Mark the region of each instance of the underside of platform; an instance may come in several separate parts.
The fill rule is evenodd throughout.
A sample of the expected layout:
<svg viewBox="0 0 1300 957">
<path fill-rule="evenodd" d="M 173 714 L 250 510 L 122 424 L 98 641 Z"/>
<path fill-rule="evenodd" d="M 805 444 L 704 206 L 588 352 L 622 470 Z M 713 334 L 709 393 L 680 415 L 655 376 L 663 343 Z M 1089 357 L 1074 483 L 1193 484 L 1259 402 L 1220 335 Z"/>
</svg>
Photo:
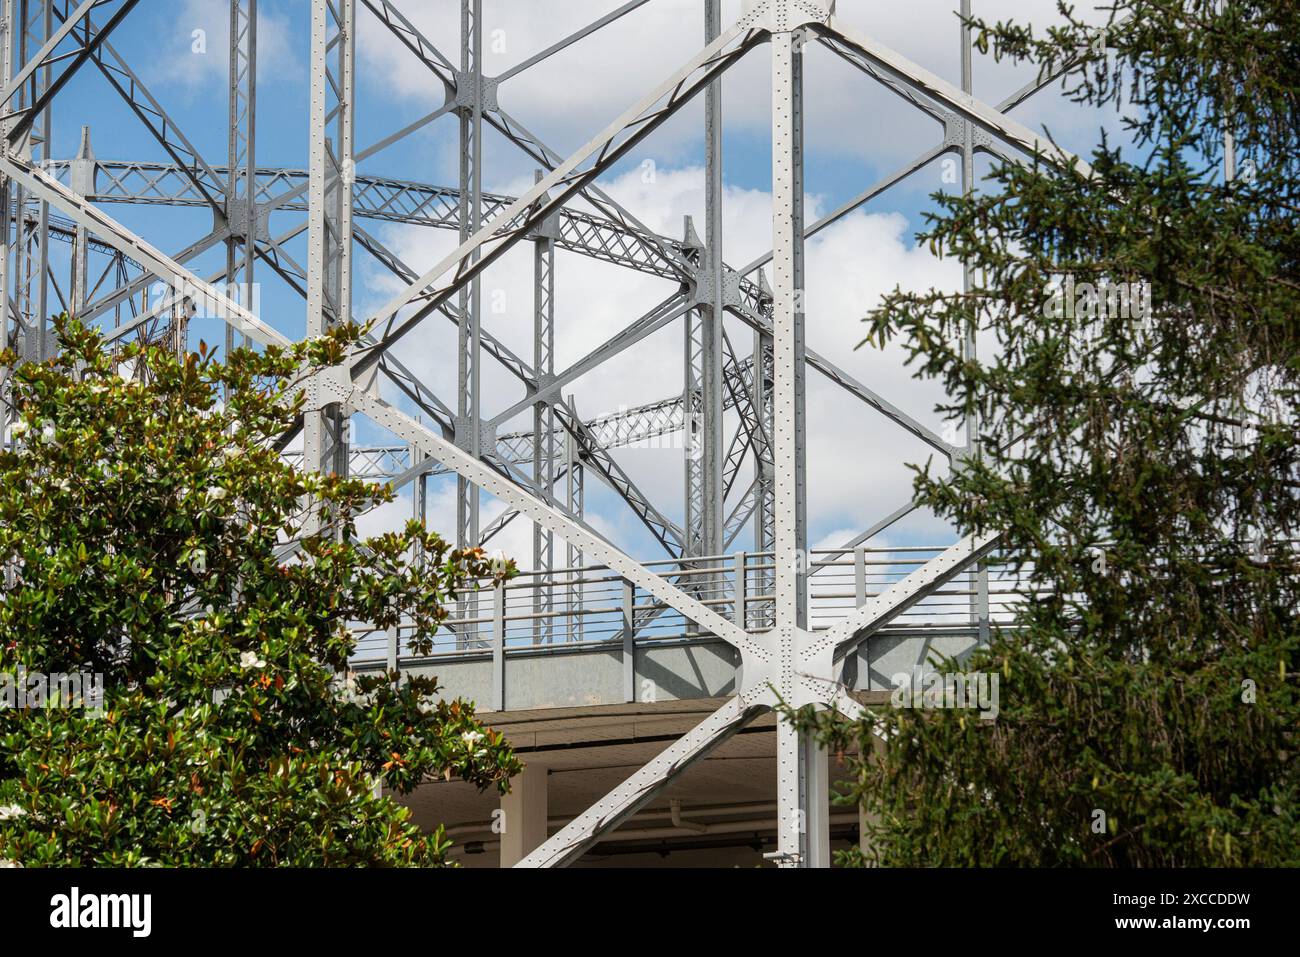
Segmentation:
<svg viewBox="0 0 1300 957">
<path fill-rule="evenodd" d="M 528 768 L 514 783 L 517 793 L 503 800 L 494 792 L 481 793 L 463 782 L 430 782 L 399 801 L 412 808 L 416 823 L 427 829 L 443 823 L 456 844 L 451 856 L 464 867 L 497 867 L 510 862 L 512 842 L 516 853 L 525 852 L 591 806 L 724 702 L 722 698 L 687 701 L 505 712 L 489 717 L 493 727 L 505 733 Z M 682 773 L 637 814 L 605 836 L 572 867 L 746 867 L 775 866 L 763 856 L 775 850 L 777 828 L 776 717 L 769 714 L 755 720 L 719 747 L 712 755 Z M 833 804 L 829 805 L 831 850 L 844 849 L 859 840 L 859 819 L 856 807 Z M 845 779 L 843 763 L 830 756 L 832 783 Z M 529 828 L 528 816 L 534 817 L 532 834 L 510 833 Z M 546 835 L 536 829 L 543 814 L 546 820 Z"/>
</svg>

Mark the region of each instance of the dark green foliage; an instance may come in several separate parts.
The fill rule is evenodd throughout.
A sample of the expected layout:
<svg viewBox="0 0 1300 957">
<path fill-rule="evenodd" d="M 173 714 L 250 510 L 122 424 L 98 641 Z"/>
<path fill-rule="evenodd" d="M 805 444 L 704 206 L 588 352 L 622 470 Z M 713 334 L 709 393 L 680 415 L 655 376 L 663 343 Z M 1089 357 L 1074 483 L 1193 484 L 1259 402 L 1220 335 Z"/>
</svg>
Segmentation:
<svg viewBox="0 0 1300 957">
<path fill-rule="evenodd" d="M 1091 178 L 1038 163 L 997 167 L 986 189 L 970 197 L 942 197 L 921 239 L 945 254 L 968 258 L 977 277 L 970 294 L 894 292 L 868 318 L 870 343 L 900 338 L 923 375 L 941 378 L 953 400 L 948 415 L 979 418 L 978 457 L 948 477 L 917 470 L 919 500 L 964 529 L 1003 529 L 1006 554 L 1044 594 L 961 668 L 1002 674 L 997 722 L 979 721 L 970 711 L 882 711 L 891 742 L 884 756 L 856 762 L 848 796 L 874 815 L 872 859 L 889 865 L 1271 865 L 1300 863 L 1300 769 L 1297 765 L 1300 576 L 1295 549 L 1300 512 L 1300 323 L 1297 319 L 1300 179 L 1300 7 L 1289 1 L 1120 0 L 1101 56 L 1094 32 L 1074 20 L 1042 39 L 1015 25 L 974 23 L 980 49 L 1049 66 L 1091 51 L 1066 77 L 1076 101 L 1119 111 L 1127 130 L 1122 150 L 1103 141 L 1090 158 Z M 1151 314 L 1124 317 L 1116 307 L 1060 309 L 1051 292 L 1068 273 L 1076 283 L 1149 283 Z M 835 748 L 852 750 L 867 740 L 867 724 L 839 725 L 825 717 L 814 720 Z M 973 325 L 997 345 L 966 361 L 957 346 Z M 1225 127 L 1235 138 L 1238 179 L 1226 184 L 1222 175 Z"/>
<path fill-rule="evenodd" d="M 349 622 L 387 627 L 403 616 L 431 635 L 446 614 L 444 604 L 479 577 L 511 574 L 514 566 L 493 568 L 480 551 L 459 552 L 417 526 L 358 543 L 353 519 L 361 509 L 394 493 L 366 482 L 297 472 L 273 448 L 302 409 L 294 375 L 315 364 L 336 360 L 355 329 L 288 350 L 236 351 L 223 366 L 204 351 L 179 359 L 158 348 L 131 346 L 119 359 L 139 374 L 131 382 L 119 374 L 96 333 L 64 320 L 58 323 L 63 353 L 50 363 L 18 365 L 10 380 L 21 417 L 13 449 L 0 453 L 0 564 L 11 576 L 0 603 L 0 672 L 101 672 L 105 690 L 102 716 L 75 709 L 0 709 L 0 858 L 26 865 L 427 865 L 444 863 L 444 833 L 423 834 L 391 799 L 373 796 L 377 777 L 389 791 L 407 793 L 424 778 L 456 775 L 481 787 L 500 786 L 520 767 L 506 742 L 476 719 L 472 703 L 439 700 L 432 680 L 343 679 L 354 644 Z M 310 532 L 308 502 L 331 531 Z M 303 537 L 297 557 L 280 557 L 287 539 Z"/>
</svg>

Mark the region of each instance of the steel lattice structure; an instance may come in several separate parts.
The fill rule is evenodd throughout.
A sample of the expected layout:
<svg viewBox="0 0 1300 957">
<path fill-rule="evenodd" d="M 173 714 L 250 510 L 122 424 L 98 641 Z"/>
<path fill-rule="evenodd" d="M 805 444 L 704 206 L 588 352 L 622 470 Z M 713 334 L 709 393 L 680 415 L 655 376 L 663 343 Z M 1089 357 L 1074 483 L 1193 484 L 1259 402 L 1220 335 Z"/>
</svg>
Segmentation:
<svg viewBox="0 0 1300 957">
<path fill-rule="evenodd" d="M 566 865 L 651 799 L 668 782 L 778 701 L 860 712 L 840 676 L 849 651 L 995 549 L 994 533 L 959 541 L 827 628 L 813 629 L 808 618 L 804 376 L 824 377 L 957 464 L 975 448 L 954 445 L 803 343 L 804 242 L 941 155 L 960 156 L 964 188 L 971 188 L 978 151 L 1013 158 L 1039 153 L 1065 166 L 1087 169 L 1010 117 L 1007 112 L 1060 76 L 1043 76 L 995 106 L 972 96 L 969 33 L 963 36 L 962 85 L 949 84 L 837 17 L 833 0 L 750 0 L 736 23 L 723 22 L 720 0 L 699 0 L 700 49 L 573 155 L 555 153 L 498 99 L 499 85 L 652 0 L 632 0 L 497 77 L 483 73 L 483 0 L 461 0 L 460 50 L 440 51 L 391 0 L 311 0 L 311 140 L 305 168 L 268 168 L 257 164 L 257 0 L 230 0 L 228 153 L 220 165 L 201 154 L 110 42 L 139 0 L 1 0 L 0 193 L 7 255 L 0 259 L 4 340 L 32 360 L 49 355 L 48 315 L 62 308 L 103 323 L 109 339 L 183 334 L 186 297 L 202 296 L 223 309 L 228 343 L 287 344 L 288 338 L 250 311 L 255 276 L 285 283 L 305 300 L 308 336 L 349 318 L 375 321 L 372 333 L 337 365 L 310 376 L 297 461 L 308 468 L 375 476 L 413 489 L 418 515 L 429 476 L 457 476 L 457 542 L 482 544 L 518 518 L 534 524 L 533 570 L 594 564 L 737 651 L 740 661 L 735 692 L 722 707 L 526 857 L 524 865 Z M 804 222 L 803 48 L 817 42 L 942 125 L 942 141 L 815 223 Z M 747 55 L 771 57 L 773 241 L 771 253 L 739 266 L 722 261 L 722 74 Z M 704 97 L 706 204 L 702 238 L 691 226 L 678 238 L 657 234 L 597 186 L 598 178 L 697 95 Z M 567 369 L 556 366 L 555 255 L 561 250 L 670 280 L 677 289 Z M 774 557 L 760 589 L 772 599 L 758 622 L 706 598 L 700 579 L 662 573 L 612 544 L 584 520 L 584 483 L 593 476 L 614 490 L 670 559 L 722 556 L 739 546 Z M 371 145 L 355 144 L 357 17 L 373 17 L 396 37 L 446 95 L 438 109 Z M 130 109 L 170 162 L 99 161 L 86 138 L 72 159 L 49 156 L 50 126 L 59 93 L 75 74 L 96 74 Z M 598 418 L 581 418 L 566 389 L 581 376 L 675 322 L 684 330 L 683 393 Z M 778 862 L 787 866 L 827 865 L 827 756 L 784 724 L 778 730 Z M 483 323 L 481 276 L 505 252 L 522 244 L 534 250 L 533 353 L 518 356 Z M 459 124 L 461 169 L 455 187 L 384 178 L 366 161 L 443 116 Z M 680 524 L 619 465 L 611 450 L 675 433 L 686 434 L 686 496 Z M 456 397 L 405 368 L 391 348 L 434 314 L 458 329 Z M 117 204 L 209 209 L 214 228 L 169 255 L 121 225 L 111 213 Z M 459 247 L 421 275 L 374 236 L 376 223 L 413 224 L 457 232 Z M 534 186 L 517 198 L 483 190 L 483 133 L 490 127 L 540 168 Z M 370 317 L 354 314 L 352 276 L 354 257 L 369 256 L 401 281 L 402 290 Z M 482 368 L 497 363 L 523 386 L 524 397 L 493 417 L 482 413 Z M 387 446 L 355 447 L 347 425 L 362 416 L 397 437 Z M 972 629 L 988 629 L 987 577 L 973 572 Z M 843 545 L 849 552 L 913 510 L 905 503 Z M 71 275 L 56 276 L 49 253 L 52 241 L 71 244 Z M 510 510 L 486 527 L 479 520 L 481 494 L 498 497 Z M 198 276 L 187 263 L 224 247 L 224 270 Z M 628 640 L 657 615 L 626 613 Z M 538 587 L 533 607 L 541 621 L 556 595 Z M 307 263 L 296 262 L 286 244 L 306 233 Z M 728 335 L 727 316 L 748 330 L 745 342 Z M 503 431 L 520 416 L 531 416 L 531 429 Z M 537 626 L 536 641 L 550 641 L 549 624 Z"/>
</svg>

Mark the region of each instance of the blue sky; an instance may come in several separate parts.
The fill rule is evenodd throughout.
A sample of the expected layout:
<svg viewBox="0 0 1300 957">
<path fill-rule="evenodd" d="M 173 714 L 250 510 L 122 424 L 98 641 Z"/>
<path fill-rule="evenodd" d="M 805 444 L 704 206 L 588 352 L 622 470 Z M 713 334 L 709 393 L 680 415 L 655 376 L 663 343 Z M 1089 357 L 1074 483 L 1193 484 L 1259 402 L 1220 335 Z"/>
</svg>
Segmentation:
<svg viewBox="0 0 1300 957">
<path fill-rule="evenodd" d="M 921 288 L 958 282 L 958 264 L 935 261 L 912 241 L 932 192 L 950 187 L 938 161 L 809 243 L 808 342 L 938 431 L 934 384 L 914 382 L 894 351 L 857 350 L 861 317 L 894 283 Z M 702 8 L 697 0 L 653 0 L 647 6 L 501 87 L 501 105 L 561 154 L 576 148 L 702 45 Z M 939 125 L 822 48 L 807 54 L 807 178 L 810 222 L 939 141 Z M 809 541 L 834 545 L 907 500 L 911 480 L 904 463 L 924 458 L 927 448 L 851 398 L 809 374 Z M 111 40 L 211 165 L 224 165 L 226 150 L 226 5 L 223 0 L 143 0 Z M 737 266 L 770 248 L 768 101 L 768 49 L 762 46 L 725 77 L 725 255 Z M 306 167 L 310 4 L 305 0 L 261 0 L 257 158 L 260 166 Z M 702 102 L 693 103 L 600 179 L 600 184 L 661 232 L 680 235 L 682 216 L 693 213 L 702 234 Z M 559 367 L 605 339 L 671 291 L 663 282 L 565 254 L 559 258 L 558 300 Z M 442 89 L 363 7 L 358 13 L 357 147 L 364 147 L 441 105 Z M 87 123 L 97 158 L 164 161 L 165 156 L 94 68 L 88 67 L 57 99 L 52 155 L 71 157 Z M 840 16 L 953 83 L 959 80 L 955 0 L 914 0 L 906 4 L 840 0 Z M 485 0 L 486 70 L 495 75 L 617 6 L 616 0 Z M 582 414 L 593 415 L 681 392 L 683 330 L 676 324 L 602 370 L 580 379 L 573 389 Z M 458 172 L 456 121 L 449 116 L 359 166 L 360 173 L 454 186 Z M 520 250 L 489 270 L 482 283 L 502 308 L 485 314 L 486 327 L 526 357 L 531 349 L 530 255 Z M 106 211 L 165 251 L 178 250 L 210 229 L 210 215 L 198 209 L 144 208 L 112 204 Z M 399 345 L 397 354 L 454 407 L 454 329 L 429 322 Z M 682 462 L 680 449 L 630 449 L 618 459 L 666 512 L 680 520 Z M 1087 149 L 1100 122 L 1048 90 L 1013 115 L 1036 130 L 1049 115 L 1053 133 L 1072 148 Z M 421 272 L 453 247 L 454 234 L 371 222 L 362 223 Z M 633 517 L 593 482 L 588 501 L 590 520 L 635 555 L 660 557 Z M 491 132 L 485 136 L 484 188 L 513 194 L 532 182 L 532 162 L 513 146 Z M 293 337 L 304 332 L 304 304 L 262 267 L 261 317 Z M 450 0 L 417 4 L 398 4 L 455 61 L 459 4 Z M 357 251 L 355 308 L 366 316 L 401 287 Z M 993 104 L 1026 81 L 1029 74 L 976 55 L 975 93 Z M 1044 0 L 991 0 L 974 8 L 992 19 L 1045 17 L 1054 5 Z M 885 537 L 890 544 L 939 541 L 947 533 L 935 520 L 920 517 Z M 485 371 L 489 415 L 521 397 L 513 379 Z M 434 522 L 452 531 L 450 483 L 435 494 Z M 519 521 L 498 544 L 521 557 L 528 549 L 527 529 Z M 373 519 L 374 528 L 407 514 L 407 501 Z M 220 267 L 219 251 L 192 264 L 202 276 Z M 271 232 L 288 228 L 295 214 L 276 214 Z M 385 441 L 377 429 L 360 427 L 362 441 Z M 739 0 L 727 0 L 723 19 L 739 14 Z M 749 341 L 738 325 L 727 327 L 741 344 Z M 288 249 L 305 264 L 301 239 Z M 501 507 L 486 501 L 485 522 Z"/>
</svg>

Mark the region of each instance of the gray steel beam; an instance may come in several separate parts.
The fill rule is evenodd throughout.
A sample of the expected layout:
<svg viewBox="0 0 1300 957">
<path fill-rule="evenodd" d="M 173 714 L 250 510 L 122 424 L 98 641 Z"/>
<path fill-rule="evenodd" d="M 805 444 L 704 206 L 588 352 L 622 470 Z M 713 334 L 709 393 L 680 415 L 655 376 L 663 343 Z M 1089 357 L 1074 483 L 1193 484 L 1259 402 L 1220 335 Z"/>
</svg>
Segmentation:
<svg viewBox="0 0 1300 957">
<path fill-rule="evenodd" d="M 11 99 L 15 91 L 41 71 L 49 71 L 54 62 L 63 62 L 63 67 L 57 74 L 41 84 L 41 91 L 9 114 L 7 141 L 12 146 L 18 146 L 27 135 L 37 118 L 83 65 L 93 56 L 95 50 L 122 21 L 139 0 L 96 0 L 92 3 L 83 3 L 76 11 L 62 11 L 60 28 L 54 29 L 50 23 L 57 0 L 46 0 L 41 5 L 46 15 L 45 36 L 50 39 L 23 69 L 23 83 L 16 79 L 3 93 L 5 102 Z M 92 8 L 113 2 L 119 3 L 101 27 L 93 31 L 89 17 Z M 81 42 L 75 51 L 64 55 L 55 55 L 55 48 L 69 36 Z M 82 37 L 77 36 L 77 26 L 84 26 Z"/>
<path fill-rule="evenodd" d="M 563 159 L 497 103 L 497 86 L 645 4 L 629 1 L 495 78 L 482 76 L 482 0 L 465 0 L 460 66 L 443 56 L 388 0 L 359 0 L 425 64 L 447 93 L 444 105 L 354 155 L 351 141 L 353 0 L 313 0 L 312 151 L 308 170 L 258 169 L 254 158 L 256 0 L 232 0 L 231 145 L 224 169 L 209 166 L 93 25 L 88 14 L 117 0 L 22 0 L 0 0 L 24 69 L 14 83 L 12 60 L 0 72 L 0 88 L 23 99 L 8 119 L 32 122 L 31 155 L 0 155 L 0 194 L 16 198 L 14 252 L 0 261 L 0 320 L 16 287 L 17 318 L 40 322 L 47 287 L 65 299 L 45 253 L 48 238 L 76 237 L 71 302 L 87 297 L 86 250 L 110 249 L 122 275 L 121 286 L 88 308 L 121 311 L 156 275 L 179 292 L 196 279 L 179 264 L 224 241 L 232 256 L 222 277 L 251 284 L 254 255 L 309 300 L 309 329 L 351 316 L 349 280 L 353 238 L 403 281 L 407 289 L 377 313 L 378 331 L 350 351 L 345 362 L 307 377 L 308 407 L 365 415 L 406 442 L 400 449 L 348 449 L 334 438 L 334 461 L 404 484 L 416 480 L 415 514 L 425 514 L 424 479 L 440 470 L 502 499 L 508 511 L 481 533 L 491 535 L 521 514 L 536 528 L 535 565 L 552 565 L 556 536 L 567 542 L 569 563 L 594 560 L 624 577 L 625 652 L 638 624 L 632 596 L 641 591 L 739 649 L 738 698 L 533 854 L 535 864 L 566 863 L 756 713 L 784 700 L 857 710 L 833 676 L 831 661 L 993 549 L 993 539 L 968 539 L 909 576 L 826 634 L 808 632 L 803 399 L 805 366 L 810 366 L 946 455 L 960 452 L 802 343 L 802 241 L 945 152 L 961 151 L 966 189 L 972 153 L 1003 141 L 1023 151 L 1043 144 L 1003 113 L 1029 94 L 1023 89 L 994 109 L 971 97 L 967 49 L 961 88 L 946 84 L 830 15 L 829 0 L 756 0 L 730 29 L 722 31 L 719 0 L 703 0 L 707 47 L 574 155 Z M 945 126 L 945 140 L 810 227 L 802 219 L 801 42 L 811 36 Z M 773 66 L 773 252 L 736 275 L 721 260 L 721 74 L 742 55 L 769 40 Z M 609 543 L 581 519 L 587 466 L 613 485 L 672 553 L 685 534 L 694 553 L 721 552 L 753 516 L 756 550 L 776 555 L 770 599 L 748 594 L 749 622 L 767 631 L 751 636 L 679 580 L 659 576 Z M 596 187 L 596 179 L 700 91 L 705 91 L 705 242 L 658 236 Z M 558 376 L 555 372 L 555 251 L 566 250 L 671 280 L 680 290 Z M 79 160 L 50 166 L 73 190 L 33 168 L 48 154 L 49 104 L 79 58 L 93 61 L 167 151 L 171 164 Z M 683 397 L 583 422 L 563 387 L 692 309 L 688 386 Z M 790 866 L 825 863 L 825 757 L 784 726 L 779 736 L 779 862 Z M 698 421 L 704 460 L 696 471 L 685 530 L 653 506 L 610 457 L 609 449 L 681 428 Z M 534 346 L 530 364 L 482 329 L 476 286 L 484 269 L 522 240 L 532 242 L 534 254 Z M 463 126 L 464 176 L 455 190 L 353 172 L 356 164 L 453 110 Z M 387 350 L 433 311 L 456 323 L 462 368 L 457 415 Z M 166 257 L 94 208 L 94 201 L 210 207 L 218 228 L 176 257 Z M 460 247 L 421 277 L 373 236 L 349 225 L 353 214 L 374 220 L 458 229 Z M 539 162 L 546 172 L 522 197 L 495 196 L 481 190 L 484 123 Z M 525 397 L 496 419 L 481 423 L 478 363 L 484 354 L 498 359 L 524 386 Z M 301 228 L 274 238 L 262 234 L 270 212 L 308 211 L 308 268 L 296 264 L 285 245 Z M 421 423 L 380 399 L 373 372 L 382 371 L 430 420 Z M 724 310 L 754 330 L 753 357 L 738 361 L 725 334 Z M 231 302 L 234 325 L 263 342 L 288 343 Z M 751 452 L 756 473 L 725 519 L 723 510 Z M 163 297 L 115 335 L 143 329 L 173 301 Z M 728 448 L 721 433 L 723 409 L 734 409 L 741 423 Z M 496 426 L 528 411 L 532 420 L 518 433 L 496 435 Z M 302 459 L 318 466 L 330 453 L 310 441 Z M 776 271 L 774 291 L 754 272 L 770 260 Z M 67 225 L 49 219 L 48 204 L 70 211 Z M 126 257 L 139 262 L 147 275 L 128 280 Z M 873 527 L 870 534 L 912 510 L 909 504 Z M 1061 154 L 1054 159 L 1086 174 L 1087 166 Z M 466 542 L 482 537 L 466 518 Z M 748 582 L 767 592 L 758 572 Z"/>
<path fill-rule="evenodd" d="M 28 191 L 60 209 L 72 220 L 92 232 L 109 245 L 140 263 L 155 276 L 174 287 L 187 286 L 209 299 L 223 310 L 226 321 L 234 324 L 237 330 L 264 344 L 290 345 L 290 339 L 263 323 L 242 306 L 232 300 L 174 260 L 159 251 L 86 201 L 81 199 L 44 172 L 9 155 L 0 154 L 0 167 Z"/>
<path fill-rule="evenodd" d="M 647 3 L 650 0 L 631 0 L 607 14 L 514 66 L 496 77 L 496 82 L 499 84 L 543 61 Z"/>
<path fill-rule="evenodd" d="M 542 223 L 537 230 L 534 243 L 533 272 L 534 297 L 533 306 L 533 366 L 536 376 L 549 382 L 555 370 L 555 258 L 557 223 L 553 218 Z M 556 438 L 556 423 L 549 403 L 537 402 L 533 410 L 532 453 L 533 479 L 540 498 L 548 505 L 554 500 L 559 467 L 557 459 L 559 448 Z M 548 586 L 534 589 L 534 644 L 550 643 L 554 637 L 553 623 L 548 616 L 554 605 L 554 589 Z M 549 577 L 555 566 L 555 533 L 541 525 L 533 523 L 533 570 Z M 534 178 L 539 181 L 543 176 L 539 169 Z"/>
<path fill-rule="evenodd" d="M 981 641 L 986 642 L 990 636 L 989 586 L 987 567 L 977 564 L 971 571 L 970 615 L 972 624 L 978 627 Z M 960 46 L 961 50 L 961 90 L 968 95 L 973 93 L 971 29 L 969 23 L 971 12 L 970 0 L 961 0 Z M 972 123 L 963 123 L 961 185 L 964 195 L 971 196 L 975 189 L 975 144 Z M 964 418 L 965 448 L 953 464 L 960 469 L 966 461 L 980 458 L 978 438 L 980 425 L 977 412 L 971 411 Z M 973 319 L 966 330 L 961 343 L 961 355 L 964 362 L 975 362 L 977 355 L 976 333 L 977 319 Z M 969 297 L 975 283 L 974 272 L 969 259 L 964 257 L 962 261 L 963 271 L 963 291 Z"/>
<path fill-rule="evenodd" d="M 364 0 L 384 24 L 446 87 L 449 97 L 466 98 L 466 91 L 459 90 L 464 78 L 455 74 L 449 60 L 406 18 L 387 0 Z M 471 81 L 476 89 L 467 95 L 477 97 L 484 89 L 490 93 L 492 104 L 482 104 L 481 117 L 549 171 L 553 171 L 562 158 L 551 150 L 518 121 L 497 105 L 495 91 L 502 78 L 487 79 L 480 77 Z M 603 214 L 618 223 L 630 232 L 639 234 L 642 241 L 656 248 L 673 263 L 671 247 L 641 224 L 633 215 L 589 181 L 579 184 L 576 190 Z M 631 3 L 624 8 L 593 24 L 552 48 L 551 53 L 588 34 L 634 8 Z M 680 272 L 681 278 L 687 279 L 686 272 Z"/>
<path fill-rule="evenodd" d="M 42 67 L 51 65 L 53 52 L 83 18 L 87 20 L 93 9 L 103 4 L 106 0 L 82 0 L 78 7 L 56 28 L 38 51 L 18 71 L 12 78 L 7 78 L 3 90 L 0 90 L 0 107 L 6 106 L 20 87 Z M 14 114 L 8 112 L 4 118 L 12 123 Z"/>
<path fill-rule="evenodd" d="M 337 402 L 365 415 L 403 440 L 414 444 L 425 454 L 431 456 L 534 521 L 543 524 L 571 543 L 578 545 L 593 560 L 602 564 L 678 610 L 723 640 L 764 660 L 768 660 L 768 653 L 739 628 L 553 506 L 548 505 L 488 464 L 474 457 L 371 392 L 357 388 L 345 371 L 335 367 L 308 379 L 304 387 L 309 400 L 321 404 Z"/>
<path fill-rule="evenodd" d="M 115 289 L 88 304 L 83 311 L 83 319 L 88 322 L 112 310 L 116 311 L 164 278 L 145 268 L 139 276 L 124 282 Z M 174 263 L 185 264 L 225 241 L 229 234 L 229 227 L 224 225 L 169 257 Z M 109 342 L 129 331 L 119 327 L 106 333 Z"/>
<path fill-rule="evenodd" d="M 905 84 L 917 90 L 1008 144 L 1029 154 L 1041 154 L 1063 169 L 1071 170 L 1086 178 L 1092 178 L 1092 168 L 1082 159 L 1061 149 L 995 108 L 984 103 L 872 38 L 840 17 L 832 15 L 826 23 L 814 28 L 832 47 L 837 43 L 843 43 Z"/>
<path fill-rule="evenodd" d="M 723 115 L 722 82 L 718 77 L 705 90 L 705 246 L 703 254 L 703 325 L 701 339 L 701 404 L 704 445 L 700 459 L 704 504 L 701 520 L 700 547 L 704 555 L 720 554 L 725 496 L 723 435 L 724 269 L 722 250 L 723 236 Z M 705 0 L 705 43 L 716 40 L 722 28 L 721 0 Z"/>
<path fill-rule="evenodd" d="M 772 71 L 773 344 L 773 380 L 776 541 L 775 609 L 777 639 L 784 654 L 792 654 L 800 633 L 808 629 L 807 587 L 806 460 L 804 313 L 803 180 L 803 30 L 776 31 L 771 37 Z M 823 753 L 820 757 L 806 735 L 784 720 L 777 727 L 777 863 L 789 867 L 829 867 L 823 805 L 828 803 Z M 790 668 L 781 669 L 779 693 L 787 702 L 796 699 L 796 676 Z"/>
<path fill-rule="evenodd" d="M 461 0 L 461 64 L 456 79 L 460 137 L 459 238 L 463 245 L 482 225 L 482 133 L 483 129 L 482 0 Z M 466 450 L 477 458 L 482 455 L 481 402 L 481 279 L 476 273 L 469 281 L 459 287 L 459 310 L 464 319 L 458 326 L 458 436 Z M 462 475 L 457 480 L 457 546 L 463 548 L 478 547 L 480 502 L 478 490 Z M 471 267 L 479 261 L 481 253 L 478 247 L 470 251 L 468 261 Z M 476 600 L 471 596 L 460 600 L 462 616 L 466 616 L 465 602 Z"/>
<path fill-rule="evenodd" d="M 741 729 L 764 709 L 747 705 L 740 697 L 731 697 L 719 708 L 636 772 L 597 803 L 573 820 L 518 863 L 515 867 L 530 868 L 566 866 L 579 859 L 599 838 L 651 801 L 675 777 L 710 753 Z"/>
<path fill-rule="evenodd" d="M 675 557 L 681 554 L 684 543 L 683 530 L 659 511 L 607 451 L 601 447 L 570 407 L 562 403 L 553 403 L 552 415 L 575 440 L 582 465 L 593 469 L 629 506 L 669 555 Z"/>
<path fill-rule="evenodd" d="M 624 329 L 558 374 L 547 377 L 544 388 L 515 403 L 493 417 L 488 424 L 494 427 L 507 423 L 533 406 L 537 401 L 558 399 L 564 387 L 641 340 L 662 328 L 690 309 L 689 301 L 683 292 L 674 292 Z"/>
<path fill-rule="evenodd" d="M 540 221 L 557 211 L 565 202 L 667 120 L 715 76 L 724 71 L 761 39 L 761 32 L 737 25 L 695 56 L 615 120 L 603 132 L 561 164 L 474 235 L 376 313 L 375 318 L 381 323 L 377 347 L 354 351 L 347 360 L 350 367 L 360 370 L 377 360 L 378 352 L 394 343 L 413 328 L 444 299 L 451 296 L 526 235 Z M 432 296 L 424 295 L 425 288 L 450 274 L 451 278 Z M 403 316 L 406 307 L 423 294 L 423 303 Z"/>
<path fill-rule="evenodd" d="M 225 193 L 225 219 L 239 231 L 227 238 L 226 283 L 247 307 L 254 308 L 254 275 L 258 222 L 255 184 L 257 24 L 257 0 L 230 0 L 229 30 L 228 113 L 228 140 L 227 161 L 229 173 Z M 234 349 L 234 330 L 227 326 L 225 332 L 226 355 Z"/>
<path fill-rule="evenodd" d="M 351 320 L 352 248 L 352 182 L 355 175 L 354 157 L 355 15 L 353 0 L 312 0 L 309 215 L 308 222 L 308 276 L 307 337 L 321 336 L 334 324 Z M 334 406 L 309 406 L 304 413 L 304 456 L 310 470 L 340 473 L 347 467 L 347 438 L 343 414 Z"/>
<path fill-rule="evenodd" d="M 47 358 L 47 299 L 49 200 L 33 194 L 22 184 L 15 184 L 15 205 L 19 213 L 14 245 L 15 311 L 16 331 L 24 344 L 24 358 L 39 360 Z M 51 122 L 50 109 L 35 110 L 35 105 L 46 100 L 52 78 L 52 65 L 47 59 L 21 87 L 17 106 L 9 114 L 7 143 L 16 157 L 37 166 L 48 162 Z M 52 32 L 54 0 L 19 0 L 13 35 L 15 62 L 26 62 Z M 35 202 L 35 216 L 27 215 L 28 202 Z"/>
<path fill-rule="evenodd" d="M 595 211 L 567 207 L 558 213 L 557 248 L 646 273 L 683 281 L 679 241 L 635 229 Z M 459 229 L 459 193 L 458 189 L 358 172 L 354 185 L 354 214 L 359 218 L 448 229 Z M 101 161 L 101 188 L 90 197 L 98 202 L 182 206 L 201 206 L 207 202 L 187 174 L 190 164 L 175 165 L 140 161 Z M 308 173 L 301 169 L 263 167 L 257 171 L 259 202 L 269 209 L 305 211 Z M 357 163 L 453 108 L 454 104 L 429 115 L 356 154 Z M 485 220 L 490 220 L 517 198 L 483 191 L 482 196 Z M 53 161 L 49 171 L 66 176 L 67 161 Z M 226 169 L 213 166 L 213 177 L 225 179 Z"/>
<path fill-rule="evenodd" d="M 198 192 L 204 201 L 219 215 L 225 214 L 224 191 L 226 183 L 206 161 L 163 107 L 153 96 L 137 75 L 106 40 L 95 50 L 94 61 L 104 76 L 171 158 L 179 170 Z"/>
<path fill-rule="evenodd" d="M 516 377 L 528 389 L 536 390 L 537 386 L 537 374 L 533 366 L 526 362 L 501 341 L 480 326 L 479 336 L 481 350 L 499 362 L 504 369 Z M 386 268 L 408 283 L 417 279 L 417 274 L 394 253 L 370 233 L 354 224 L 353 229 L 354 240 Z M 438 309 L 452 324 L 459 326 L 466 322 L 466 318 L 457 305 L 447 300 Z"/>
</svg>

